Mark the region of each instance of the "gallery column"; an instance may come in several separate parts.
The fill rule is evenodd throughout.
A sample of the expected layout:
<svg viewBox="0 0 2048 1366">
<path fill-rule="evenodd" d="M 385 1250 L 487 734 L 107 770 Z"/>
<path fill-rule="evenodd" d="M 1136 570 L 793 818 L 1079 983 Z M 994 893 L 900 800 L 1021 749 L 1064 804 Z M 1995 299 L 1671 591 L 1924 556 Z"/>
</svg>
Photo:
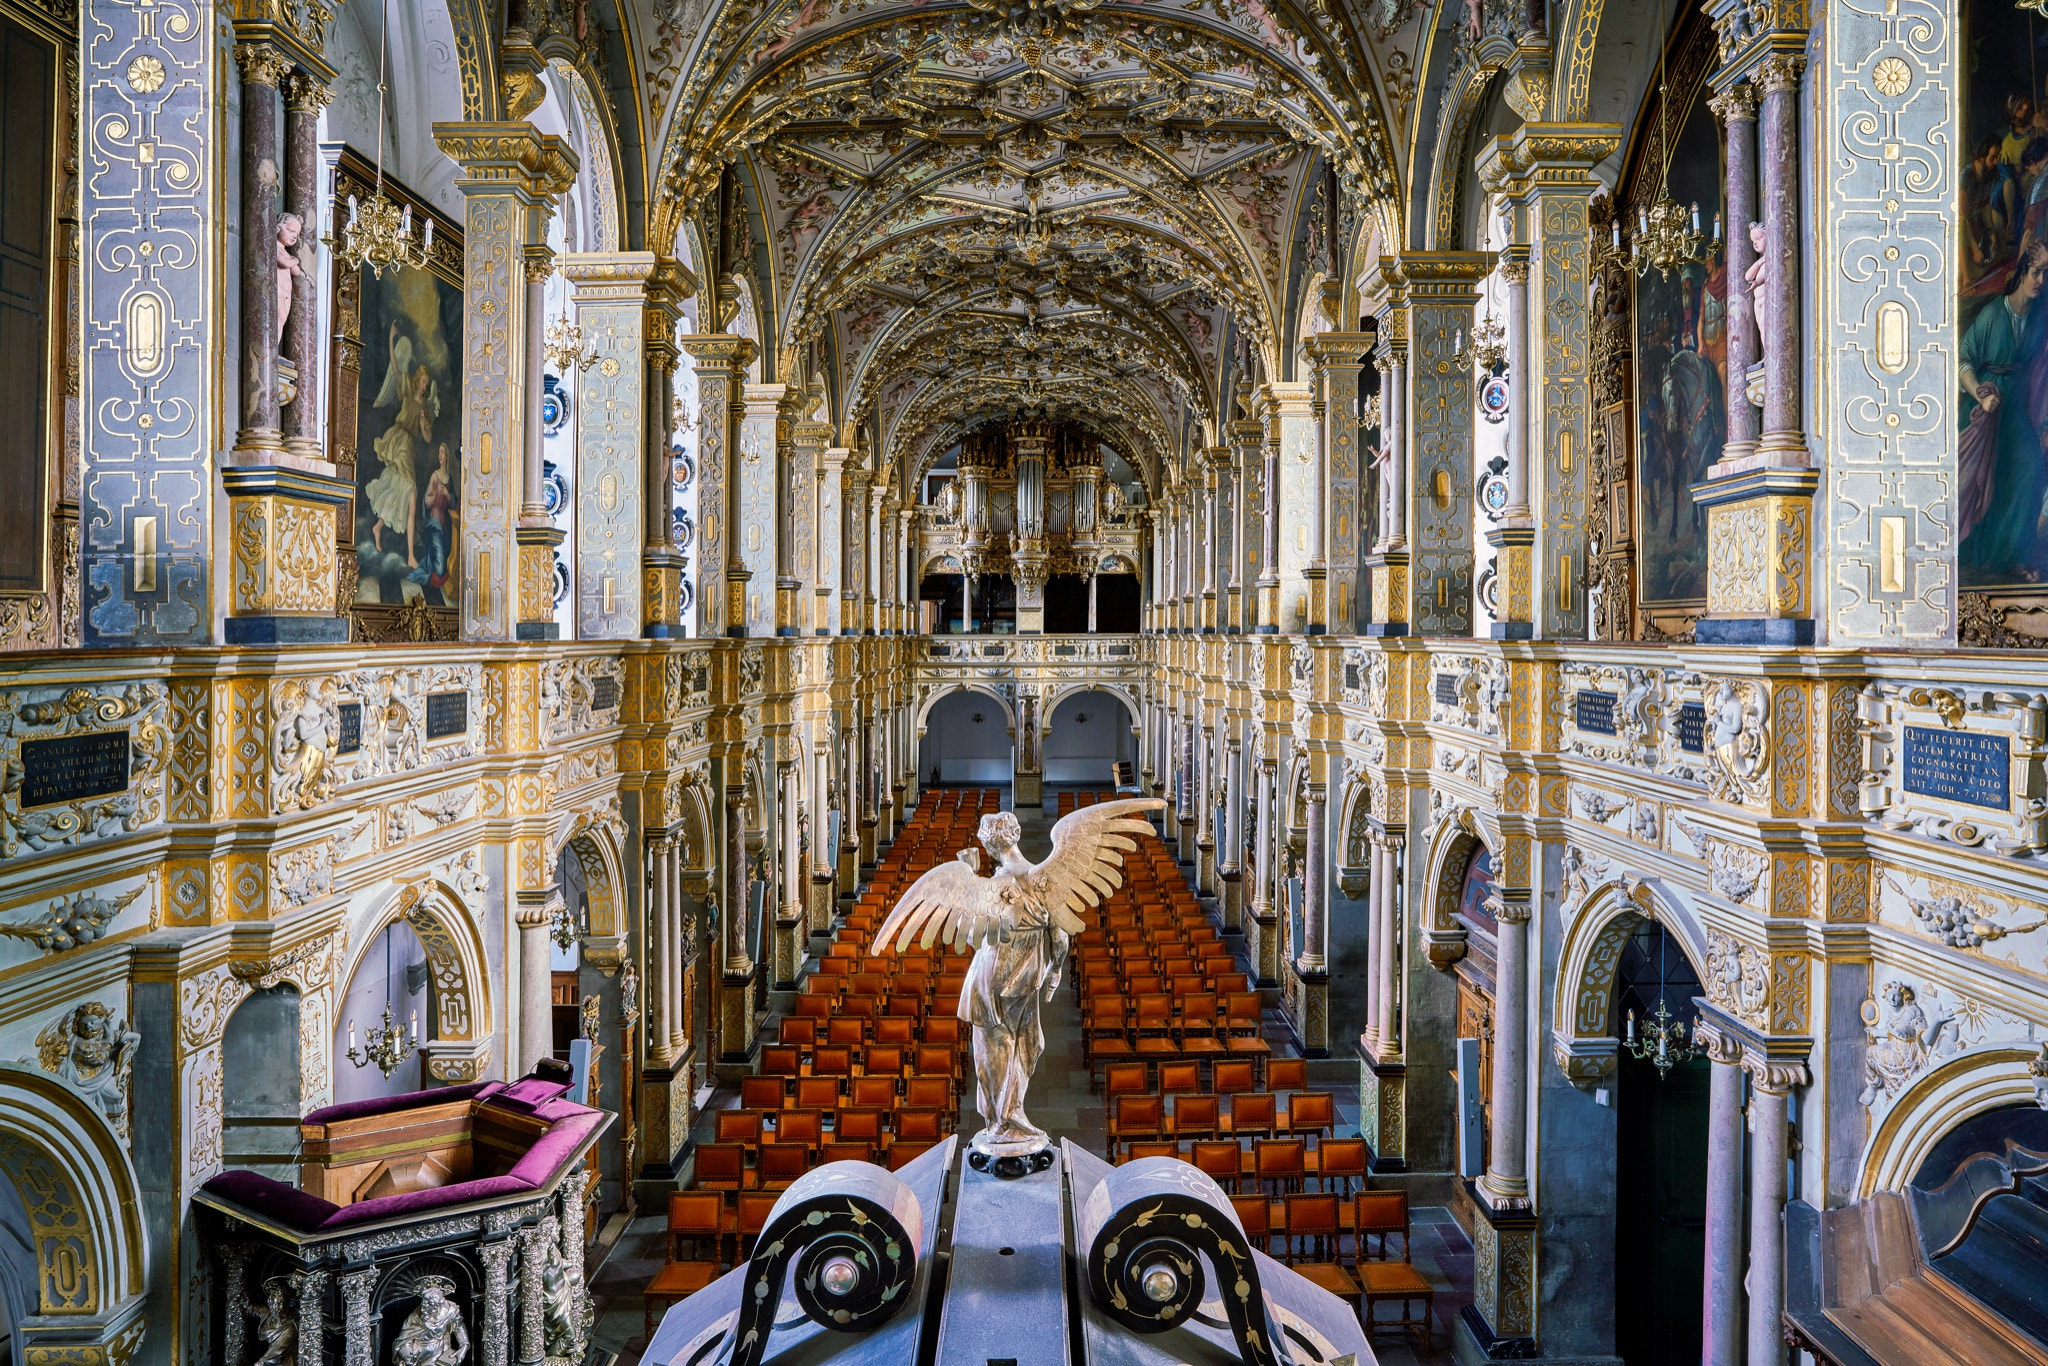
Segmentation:
<svg viewBox="0 0 2048 1366">
<path fill-rule="evenodd" d="M 1739 1040 L 1702 1017 L 1695 1029 L 1695 1040 L 1710 1062 L 1703 1304 L 1703 1366 L 1742 1366 L 1744 1351 L 1742 1328 L 1743 1303 L 1741 1282 L 1744 1145 L 1742 1048 Z"/>
<path fill-rule="evenodd" d="M 1364 333 L 1332 332 L 1311 336 L 1306 346 L 1313 367 L 1322 478 L 1315 504 L 1318 511 L 1320 552 L 1325 580 L 1323 609 L 1311 616 L 1310 634 L 1331 631 L 1350 635 L 1356 631 L 1356 582 L 1359 557 L 1361 475 L 1357 402 L 1362 361 L 1372 339 Z"/>
<path fill-rule="evenodd" d="M 1751 1133 L 1749 1211 L 1749 1266 L 1745 1284 L 1749 1303 L 1747 1366 L 1784 1366 L 1787 1354 L 1782 1327 L 1785 1255 L 1783 1213 L 1788 1194 L 1789 1134 L 1789 1099 L 1792 1088 L 1807 1084 L 1806 1066 L 1751 1049 L 1747 1050 L 1743 1064 L 1751 1083 L 1750 1122 Z"/>
<path fill-rule="evenodd" d="M 557 526 L 547 507 L 542 480 L 544 434 L 542 416 L 546 284 L 554 269 L 554 255 L 544 241 L 529 243 L 522 253 L 525 294 L 525 343 L 523 348 L 522 493 L 516 534 L 519 562 L 519 601 L 515 635 L 522 640 L 555 640 L 560 633 L 554 610 L 556 549 L 566 540 L 566 530 Z"/>
<path fill-rule="evenodd" d="M 1749 227 L 1758 222 L 1755 180 L 1757 116 L 1757 90 L 1745 79 L 1729 81 L 1707 102 L 1723 123 L 1726 149 L 1724 194 L 1726 227 L 1724 278 L 1732 285 L 1726 290 L 1728 399 L 1722 463 L 1744 462 L 1754 454 L 1760 430 L 1758 408 L 1749 401 L 1750 369 L 1757 364 L 1758 345 L 1755 308 L 1745 281 L 1756 258 Z"/>
<path fill-rule="evenodd" d="M 636 332 L 644 359 L 640 381 L 645 476 L 639 599 L 636 613 L 617 612 L 615 618 L 637 620 L 644 638 L 665 639 L 690 634 L 684 620 L 682 583 L 688 560 L 674 543 L 674 450 L 677 305 L 694 290 L 694 283 L 675 258 L 653 256 Z M 589 524 L 588 482 L 579 482 L 579 596 L 587 604 L 592 589 L 585 581 L 600 556 L 613 557 L 623 552 L 625 518 L 611 516 L 603 534 L 586 546 L 584 537 L 601 529 Z M 580 461 L 584 453 L 583 430 L 597 420 L 585 403 L 578 419 Z M 623 444 L 616 455 L 608 454 L 602 464 L 613 468 L 629 456 L 630 446 Z M 595 475 L 600 513 L 606 512 L 601 502 L 606 470 Z M 707 581 L 701 549 L 697 582 L 701 596 Z M 596 372 L 606 384 L 615 381 L 600 357 Z M 602 607 L 603 574 L 613 570 L 609 564 L 599 574 L 597 589 Z M 586 606 L 579 609 L 579 624 L 590 619 Z M 628 359 L 620 361 L 620 377 L 631 368 Z M 623 409 L 626 383 L 619 381 Z M 629 576 L 631 570 L 619 565 L 619 573 Z M 588 374 L 581 387 L 591 388 Z"/>
<path fill-rule="evenodd" d="M 524 498 L 522 471 L 527 405 L 530 294 L 525 279 L 526 248 L 545 245 L 545 227 L 554 199 L 573 183 L 578 167 L 576 155 L 563 138 L 538 133 L 529 122 L 441 122 L 432 126 L 436 144 L 463 169 L 456 182 L 465 199 L 463 347 L 460 584 L 463 639 L 512 640 L 520 608 L 517 521 Z"/>
<path fill-rule="evenodd" d="M 1747 430 L 1748 406 L 1739 399 L 1729 405 L 1730 443 L 1691 493 L 1705 515 L 1707 534 L 1707 612 L 1694 629 L 1700 644 L 1795 646 L 1813 642 L 1813 502 L 1819 481 L 1802 430 L 1801 214 L 1799 124 L 1806 35 L 1802 30 L 1764 30 L 1760 26 L 1722 47 L 1722 68 L 1713 76 L 1729 131 L 1730 237 L 1746 237 L 1749 221 L 1735 216 L 1739 162 L 1747 158 L 1747 98 L 1738 92 L 1745 83 L 1762 94 L 1756 132 L 1761 144 L 1757 219 L 1762 225 L 1762 274 L 1745 302 L 1758 330 L 1763 369 L 1762 428 L 1753 448 L 1735 441 L 1738 412 Z M 1747 340 L 1734 297 L 1744 291 L 1732 269 L 1737 254 L 1731 251 L 1729 275 L 1733 331 Z M 1747 376 L 1737 377 L 1731 336 L 1731 388 L 1746 389 Z M 1884 588 L 1904 592 L 1906 584 L 1886 582 Z"/>
<path fill-rule="evenodd" d="M 742 391 L 746 368 L 754 358 L 755 346 L 751 339 L 723 333 L 685 335 L 680 342 L 692 358 L 699 399 L 697 483 L 698 487 L 697 584 L 698 636 L 745 635 L 744 599 L 745 567 L 739 560 L 738 535 L 732 511 L 738 482 L 731 455 L 737 444 L 737 423 L 744 410 Z M 735 572 L 739 575 L 737 599 L 730 587 Z"/>
<path fill-rule="evenodd" d="M 296 158 L 287 158 L 281 137 L 281 90 L 289 84 L 305 91 L 296 102 L 325 91 L 314 81 L 288 77 L 296 57 L 273 43 L 269 26 L 244 25 L 234 54 L 241 76 L 240 426 L 221 477 L 229 515 L 230 574 L 225 639 L 231 644 L 337 643 L 349 638 L 349 620 L 337 612 L 337 520 L 351 504 L 351 489 L 335 473 L 280 370 L 288 310 L 303 298 L 307 308 L 296 310 L 302 344 L 311 339 L 311 242 L 305 216 L 286 216 L 280 207 L 280 162 L 290 171 L 305 155 L 307 115 L 293 114 Z M 294 399 L 292 444 L 285 441 L 281 408 L 287 396 Z M 281 252 L 298 265 L 296 273 L 284 276 L 275 262 Z M 308 193 L 304 184 L 283 184 L 284 190 Z"/>
</svg>

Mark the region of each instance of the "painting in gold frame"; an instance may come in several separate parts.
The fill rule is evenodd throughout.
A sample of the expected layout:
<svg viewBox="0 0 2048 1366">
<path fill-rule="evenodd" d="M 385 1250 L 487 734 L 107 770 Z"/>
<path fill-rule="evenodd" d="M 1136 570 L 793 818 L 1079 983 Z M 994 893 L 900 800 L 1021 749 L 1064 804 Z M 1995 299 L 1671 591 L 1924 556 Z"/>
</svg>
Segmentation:
<svg viewBox="0 0 2048 1366">
<path fill-rule="evenodd" d="M 355 486 L 354 506 L 339 530 L 342 600 L 351 614 L 355 639 L 379 644 L 459 638 L 461 491 L 463 245 L 461 227 L 387 174 L 383 193 L 412 212 L 417 235 L 429 219 L 435 224 L 431 254 L 425 268 L 334 270 L 329 448 L 338 473 Z M 376 169 L 350 147 L 329 147 L 335 193 L 332 235 L 341 237 L 351 195 L 364 202 L 376 191 Z"/>
</svg>

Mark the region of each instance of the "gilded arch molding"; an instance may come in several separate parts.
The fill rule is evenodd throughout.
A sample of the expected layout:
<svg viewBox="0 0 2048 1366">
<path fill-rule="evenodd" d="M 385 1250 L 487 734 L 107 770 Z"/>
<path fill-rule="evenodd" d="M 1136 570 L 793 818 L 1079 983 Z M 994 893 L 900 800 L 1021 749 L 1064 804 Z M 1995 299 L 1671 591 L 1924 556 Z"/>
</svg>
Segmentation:
<svg viewBox="0 0 2048 1366">
<path fill-rule="evenodd" d="M 480 887 L 470 893 L 437 877 L 429 877 L 402 888 L 371 918 L 338 980 L 344 993 L 353 981 L 378 934 L 402 922 L 418 937 L 428 961 L 433 1004 L 432 1033 L 420 1044 L 429 1075 L 439 1083 L 478 1081 L 489 1064 L 495 1028 L 489 954 L 468 895 L 482 896 Z"/>
<path fill-rule="evenodd" d="M 1706 941 L 1691 913 L 1656 880 L 1626 873 L 1590 887 L 1569 917 L 1559 956 L 1552 1013 L 1554 1057 L 1572 1083 L 1585 1088 L 1603 1081 L 1613 1070 L 1620 1046 L 1613 1027 L 1614 989 L 1622 951 L 1642 920 L 1657 921 L 1677 943 L 1702 983 L 1708 980 Z"/>
<path fill-rule="evenodd" d="M 0 1169 L 13 1183 L 30 1219 L 29 1237 L 37 1270 L 36 1314 L 18 1326 L 25 1360 L 119 1366 L 132 1355 L 146 1328 L 143 1312 L 149 1253 L 137 1176 L 127 1153 L 97 1110 L 58 1079 L 15 1064 L 0 1063 Z"/>
<path fill-rule="evenodd" d="M 1903 1191 L 1939 1141 L 1958 1125 L 1979 1114 L 2012 1105 L 2039 1105 L 2048 1076 L 2048 1064 L 2040 1047 L 2005 1046 L 1962 1054 L 1926 1071 L 1906 1089 L 1871 1134 L 1860 1167 L 1857 1194 L 1861 1199 L 1883 1191 Z"/>
</svg>

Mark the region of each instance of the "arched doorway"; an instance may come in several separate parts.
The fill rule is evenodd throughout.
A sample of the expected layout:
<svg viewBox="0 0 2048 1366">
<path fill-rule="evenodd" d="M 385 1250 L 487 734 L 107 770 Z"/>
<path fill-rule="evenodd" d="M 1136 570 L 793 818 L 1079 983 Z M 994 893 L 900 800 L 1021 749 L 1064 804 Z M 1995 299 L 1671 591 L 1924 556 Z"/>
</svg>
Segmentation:
<svg viewBox="0 0 2048 1366">
<path fill-rule="evenodd" d="M 1614 1081 L 1616 1110 L 1616 1351 L 1631 1366 L 1699 1358 L 1701 1349 L 1709 1103 L 1709 1063 L 1704 1055 L 1659 1056 L 1657 1038 L 1684 1030 L 1671 1046 L 1680 1053 L 1690 1043 L 1696 1022 L 1694 999 L 1704 993 L 1696 973 L 1678 942 L 1655 920 L 1638 917 L 1622 950 L 1616 974 L 1614 1016 L 1623 1034 Z"/>
<path fill-rule="evenodd" d="M 970 689 L 959 689 L 936 700 L 923 719 L 919 749 L 919 772 L 930 785 L 1009 785 L 1014 779 L 1014 739 L 1007 709 L 991 695 Z"/>
<path fill-rule="evenodd" d="M 334 1102 L 338 1104 L 404 1094 L 426 1088 L 424 1056 L 415 1048 L 389 1072 L 370 1058 L 370 1031 L 385 1028 L 384 1014 L 388 1009 L 392 1028 L 403 1031 L 416 1043 L 436 1036 L 432 993 L 427 990 L 430 974 L 426 950 L 410 923 L 402 917 L 385 926 L 366 947 L 347 986 L 335 1016 L 335 1071 Z M 348 1057 L 353 1047 L 358 1057 Z"/>
<path fill-rule="evenodd" d="M 1069 693 L 1058 701 L 1050 716 L 1043 749 L 1044 781 L 1049 784 L 1070 784 L 1106 788 L 1113 787 L 1116 764 L 1135 761 L 1136 745 L 1131 711 L 1116 695 L 1098 688 Z"/>
</svg>

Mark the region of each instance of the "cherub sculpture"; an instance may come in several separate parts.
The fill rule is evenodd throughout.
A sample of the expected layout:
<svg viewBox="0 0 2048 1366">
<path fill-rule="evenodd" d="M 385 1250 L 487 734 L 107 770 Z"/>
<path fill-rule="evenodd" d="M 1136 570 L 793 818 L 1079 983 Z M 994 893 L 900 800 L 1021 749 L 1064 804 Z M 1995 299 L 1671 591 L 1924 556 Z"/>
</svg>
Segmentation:
<svg viewBox="0 0 2048 1366">
<path fill-rule="evenodd" d="M 1132 798 L 1082 808 L 1061 819 L 1052 830 L 1052 855 L 1034 865 L 1020 851 L 1021 828 L 1014 813 L 1001 812 L 982 817 L 977 838 L 997 864 L 993 876 L 980 876 L 979 850 L 962 850 L 955 861 L 931 869 L 910 886 L 882 925 L 877 942 L 903 950 L 918 937 L 926 947 L 938 940 L 957 950 L 975 950 L 961 993 L 957 1015 L 973 1029 L 974 1060 L 984 1127 L 972 1140 L 970 1161 L 1022 1174 L 1021 1162 L 1049 1149 L 1049 1137 L 1026 1118 L 1023 1104 L 1044 1043 L 1039 1008 L 1057 989 L 1071 937 L 1087 927 L 1080 913 L 1120 887 L 1123 854 L 1139 847 L 1132 837 L 1152 830 L 1140 813 L 1164 809 L 1160 798 Z"/>
</svg>

